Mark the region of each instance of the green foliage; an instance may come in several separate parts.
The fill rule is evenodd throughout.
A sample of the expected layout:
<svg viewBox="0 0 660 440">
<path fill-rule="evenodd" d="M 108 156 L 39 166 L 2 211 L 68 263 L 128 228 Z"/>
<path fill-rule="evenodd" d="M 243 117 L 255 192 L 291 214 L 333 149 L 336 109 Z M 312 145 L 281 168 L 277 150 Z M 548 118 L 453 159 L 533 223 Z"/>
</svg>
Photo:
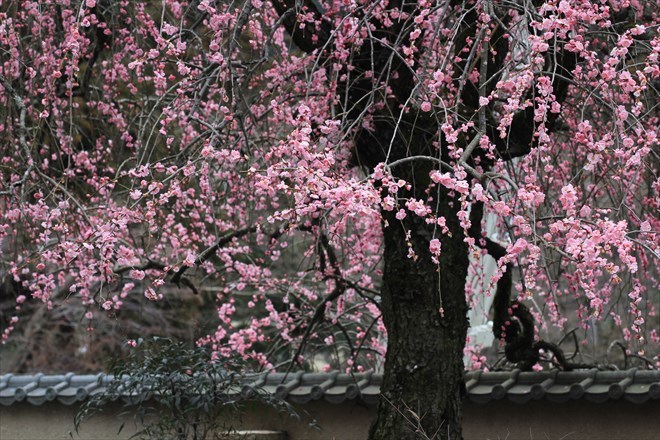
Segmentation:
<svg viewBox="0 0 660 440">
<path fill-rule="evenodd" d="M 232 431 L 232 423 L 239 420 L 247 404 L 264 404 L 294 417 L 300 418 L 291 405 L 260 389 L 254 389 L 247 398 L 241 394 L 242 386 L 250 380 L 244 372 L 247 368 L 245 361 L 238 357 L 219 360 L 212 359 L 210 351 L 205 347 L 188 348 L 182 343 L 178 343 L 166 338 L 154 338 L 147 340 L 138 340 L 136 349 L 132 351 L 128 360 L 122 359 L 115 362 L 111 369 L 112 380 L 107 383 L 103 392 L 92 396 L 81 407 L 74 419 L 76 433 L 84 421 L 102 410 L 109 404 L 122 398 L 124 402 L 123 416 L 132 415 L 138 431 L 132 438 L 165 439 L 210 439 L 221 438 L 222 432 Z M 124 424 L 118 430 L 123 430 Z"/>
</svg>

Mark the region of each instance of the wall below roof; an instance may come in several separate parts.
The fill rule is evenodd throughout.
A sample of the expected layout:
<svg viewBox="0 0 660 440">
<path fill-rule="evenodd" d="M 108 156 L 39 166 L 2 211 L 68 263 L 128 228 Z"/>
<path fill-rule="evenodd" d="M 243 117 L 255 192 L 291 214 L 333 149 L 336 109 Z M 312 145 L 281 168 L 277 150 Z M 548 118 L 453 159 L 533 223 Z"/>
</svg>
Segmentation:
<svg viewBox="0 0 660 440">
<path fill-rule="evenodd" d="M 505 400 L 482 405 L 472 404 L 466 406 L 464 416 L 464 432 L 465 440 L 479 439 L 538 440 L 554 439 L 573 440 L 601 440 L 605 439 L 638 440 L 658 440 L 660 429 L 660 401 L 650 400 L 642 404 L 635 404 L 624 400 L 595 403 L 582 400 L 559 403 L 544 401 L 534 401 L 523 404 L 512 403 Z"/>
<path fill-rule="evenodd" d="M 505 439 L 509 440 L 560 439 L 568 440 L 617 439 L 656 440 L 660 431 L 660 401 L 652 400 L 640 405 L 624 401 L 612 401 L 604 403 L 592 403 L 584 401 L 574 401 L 563 403 L 553 403 L 546 401 L 536 401 L 521 405 L 504 400 L 483 405 L 469 403 L 465 405 L 464 424 L 464 440 Z M 301 414 L 305 412 L 317 420 L 320 429 L 308 428 L 309 417 L 300 422 L 260 406 L 252 408 L 243 418 L 240 429 L 284 430 L 290 440 L 340 439 L 344 440 L 365 439 L 375 410 L 351 401 L 338 405 L 322 402 L 314 402 L 299 407 Z M 39 406 L 21 403 L 0 408 L 0 440 L 71 439 L 69 433 L 73 431 L 73 419 L 75 407 L 52 402 Z M 130 437 L 136 430 L 130 418 L 121 433 L 117 435 L 121 422 L 117 417 L 120 407 L 116 406 L 86 422 L 82 427 L 79 437 L 73 432 L 73 438 L 91 439 L 124 439 Z"/>
</svg>

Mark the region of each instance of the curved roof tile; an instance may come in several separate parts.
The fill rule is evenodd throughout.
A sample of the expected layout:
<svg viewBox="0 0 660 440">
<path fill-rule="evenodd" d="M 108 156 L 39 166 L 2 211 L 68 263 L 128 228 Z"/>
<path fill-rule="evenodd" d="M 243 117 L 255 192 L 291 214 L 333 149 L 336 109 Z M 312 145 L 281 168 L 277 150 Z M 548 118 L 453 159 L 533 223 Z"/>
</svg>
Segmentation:
<svg viewBox="0 0 660 440">
<path fill-rule="evenodd" d="M 557 402 L 584 399 L 595 402 L 623 399 L 636 403 L 642 403 L 650 399 L 660 399 L 660 370 L 599 371 L 594 369 L 569 372 L 552 371 L 536 372 L 523 372 L 516 370 L 505 372 L 492 372 L 474 371 L 466 373 L 466 389 L 469 400 L 478 403 L 485 403 L 495 400 L 507 399 L 516 403 L 525 403 L 531 400 L 545 399 Z M 258 389 L 299 404 L 322 399 L 333 403 L 341 403 L 347 400 L 359 399 L 368 404 L 377 403 L 383 374 L 368 372 L 351 375 L 335 372 L 326 373 L 265 373 L 249 377 L 242 388 L 232 391 L 246 398 L 253 397 Z M 56 400 L 67 405 L 82 401 L 95 394 L 103 392 L 112 377 L 105 374 L 79 375 L 70 373 L 63 375 L 17 375 L 9 374 L 0 376 L 0 404 L 7 406 L 24 401 L 34 405 Z M 126 393 L 120 397 L 128 400 L 135 397 Z"/>
</svg>

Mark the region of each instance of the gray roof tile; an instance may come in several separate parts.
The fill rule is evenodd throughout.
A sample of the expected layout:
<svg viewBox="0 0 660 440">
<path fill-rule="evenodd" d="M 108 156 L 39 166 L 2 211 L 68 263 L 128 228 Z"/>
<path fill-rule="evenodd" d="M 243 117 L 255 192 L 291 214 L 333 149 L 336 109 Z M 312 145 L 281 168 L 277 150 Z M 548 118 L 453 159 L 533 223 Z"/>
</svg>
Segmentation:
<svg viewBox="0 0 660 440">
<path fill-rule="evenodd" d="M 546 399 L 557 402 L 582 399 L 595 402 L 623 399 L 636 403 L 642 403 L 650 399 L 660 399 L 660 370 L 598 371 L 594 369 L 569 372 L 550 371 L 544 372 L 522 372 L 518 370 L 503 372 L 492 372 L 474 371 L 466 373 L 466 388 L 469 401 L 481 403 L 506 399 L 516 403 L 525 403 L 532 400 Z M 373 404 L 377 402 L 383 374 L 369 372 L 352 375 L 335 372 L 325 373 L 268 373 L 256 375 L 247 380 L 243 387 L 233 392 L 247 398 L 255 395 L 259 389 L 296 403 L 303 403 L 323 399 L 332 403 L 341 403 L 347 400 L 359 399 L 368 404 Z M 7 406 L 23 401 L 37 406 L 55 400 L 68 405 L 85 400 L 91 395 L 103 392 L 111 377 L 105 374 L 79 375 L 70 373 L 63 375 L 17 375 L 9 374 L 0 376 L 0 404 Z M 136 398 L 125 393 L 120 397 L 127 401 Z"/>
</svg>

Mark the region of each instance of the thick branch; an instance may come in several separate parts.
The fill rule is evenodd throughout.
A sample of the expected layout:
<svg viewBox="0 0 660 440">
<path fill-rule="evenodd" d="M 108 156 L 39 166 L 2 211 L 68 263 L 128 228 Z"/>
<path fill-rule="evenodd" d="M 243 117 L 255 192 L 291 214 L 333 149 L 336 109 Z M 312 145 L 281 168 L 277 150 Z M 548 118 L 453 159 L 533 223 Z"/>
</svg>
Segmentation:
<svg viewBox="0 0 660 440">
<path fill-rule="evenodd" d="M 253 225 L 230 232 L 224 235 L 213 245 L 203 251 L 195 260 L 194 264 L 198 266 L 206 261 L 219 249 L 231 242 L 234 238 L 238 238 L 244 236 L 249 233 L 257 231 L 257 226 Z M 171 283 L 180 284 L 182 276 L 188 268 L 188 266 L 183 266 L 172 276 Z"/>
<path fill-rule="evenodd" d="M 295 44 L 304 52 L 310 53 L 326 44 L 330 37 L 333 30 L 331 24 L 327 20 L 323 19 L 323 14 L 318 9 L 314 2 L 310 0 L 272 0 L 272 4 L 277 12 L 282 18 L 282 23 L 287 31 L 291 36 Z M 299 16 L 303 14 L 312 14 L 313 21 L 299 21 Z"/>
<path fill-rule="evenodd" d="M 504 160 L 509 160 L 529 154 L 535 143 L 536 124 L 534 120 L 535 108 L 531 106 L 518 113 L 514 117 L 505 139 L 500 138 L 497 124 L 491 123 L 488 128 L 488 136 L 494 143 L 498 151 Z M 559 48 L 549 49 L 549 54 L 546 58 L 546 71 L 555 71 L 552 83 L 553 91 L 557 103 L 562 104 L 568 95 L 568 90 L 573 78 L 572 72 L 577 63 L 577 55 L 564 49 L 562 44 Z M 560 114 L 549 112 L 545 124 L 548 133 L 553 132 L 556 127 L 556 122 Z M 556 65 L 552 63 L 556 60 Z"/>
<path fill-rule="evenodd" d="M 541 340 L 535 342 L 535 324 L 533 316 L 525 305 L 517 301 L 511 301 L 511 295 L 513 284 L 512 271 L 513 267 L 512 263 L 507 263 L 506 270 L 498 281 L 493 304 L 494 315 L 493 320 L 493 333 L 496 338 L 505 342 L 505 354 L 508 361 L 517 364 L 522 370 L 528 370 L 541 360 L 540 350 L 551 352 L 556 360 L 555 365 L 564 370 L 569 371 L 576 368 L 587 368 L 591 365 L 568 362 L 562 350 L 558 345 Z M 481 221 L 483 214 L 483 203 L 479 202 L 472 205 L 470 217 L 471 226 L 468 232 L 478 246 L 487 250 L 488 254 L 498 261 L 506 255 L 506 249 L 501 245 L 486 237 L 482 237 Z"/>
</svg>

